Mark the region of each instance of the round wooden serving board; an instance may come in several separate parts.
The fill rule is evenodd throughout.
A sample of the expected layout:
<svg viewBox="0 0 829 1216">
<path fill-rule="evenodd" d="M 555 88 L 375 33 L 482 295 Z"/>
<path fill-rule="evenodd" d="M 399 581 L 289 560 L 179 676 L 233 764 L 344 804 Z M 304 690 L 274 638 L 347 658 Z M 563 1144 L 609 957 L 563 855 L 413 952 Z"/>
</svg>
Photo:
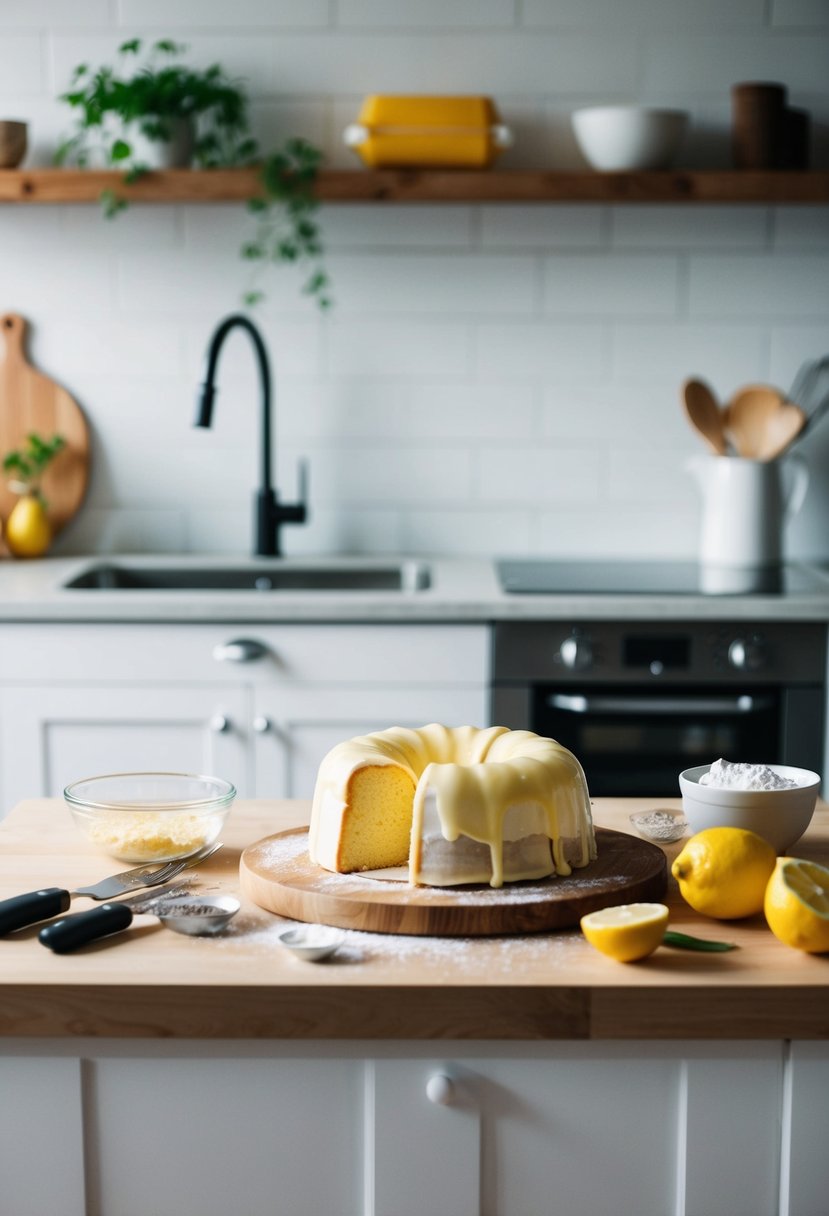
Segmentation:
<svg viewBox="0 0 829 1216">
<path fill-rule="evenodd" d="M 81 409 L 65 388 L 35 369 L 27 360 L 24 345 L 26 321 L 18 314 L 8 313 L 0 317 L 0 517 L 6 521 L 19 497 L 9 488 L 6 475 L 2 471 L 2 460 L 11 451 L 25 446 L 27 436 L 33 431 L 46 441 L 58 433 L 63 436 L 66 446 L 47 467 L 40 482 L 53 531 L 57 533 L 73 518 L 83 501 L 88 481 L 89 443 L 87 424 Z"/>
<path fill-rule="evenodd" d="M 332 874 L 311 862 L 307 852 L 308 829 L 295 829 L 264 838 L 244 849 L 240 863 L 241 888 L 247 897 L 264 909 L 295 920 L 357 930 L 400 934 L 446 936 L 475 936 L 549 931 L 577 925 L 582 915 L 600 908 L 629 902 L 662 900 L 667 884 L 667 859 L 659 847 L 621 832 L 597 828 L 598 859 L 567 877 L 556 877 L 506 885 L 500 889 L 475 885 L 451 888 L 420 887 L 353 874 Z"/>
</svg>

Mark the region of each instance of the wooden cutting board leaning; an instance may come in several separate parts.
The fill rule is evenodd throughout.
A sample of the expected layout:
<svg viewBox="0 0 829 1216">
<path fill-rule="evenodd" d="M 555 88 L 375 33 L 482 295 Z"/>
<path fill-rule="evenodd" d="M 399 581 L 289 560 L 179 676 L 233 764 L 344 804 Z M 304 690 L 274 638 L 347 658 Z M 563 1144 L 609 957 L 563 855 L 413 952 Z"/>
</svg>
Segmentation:
<svg viewBox="0 0 829 1216">
<path fill-rule="evenodd" d="M 64 437 L 66 446 L 48 466 L 42 477 L 41 489 L 48 508 L 47 513 L 54 533 L 60 531 L 75 515 L 82 503 L 87 488 L 89 460 L 89 438 L 86 420 L 78 404 L 64 388 L 34 368 L 27 360 L 25 350 L 26 321 L 20 315 L 9 313 L 0 316 L 0 461 L 10 451 L 24 446 L 28 435 L 33 432 L 48 440 L 57 433 Z M 0 517 L 6 521 L 18 498 L 3 474 L 0 478 Z"/>
</svg>

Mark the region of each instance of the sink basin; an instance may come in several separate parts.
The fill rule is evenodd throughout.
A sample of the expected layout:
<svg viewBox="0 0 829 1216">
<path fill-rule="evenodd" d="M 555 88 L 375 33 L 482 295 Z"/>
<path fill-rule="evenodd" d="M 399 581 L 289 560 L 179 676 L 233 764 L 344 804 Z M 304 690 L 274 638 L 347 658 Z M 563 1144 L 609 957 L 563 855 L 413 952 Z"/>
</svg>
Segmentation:
<svg viewBox="0 0 829 1216">
<path fill-rule="evenodd" d="M 108 562 L 92 564 L 62 585 L 69 590 L 128 591 L 250 591 L 267 592 L 292 591 L 321 592 L 416 591 L 430 587 L 430 568 L 418 562 L 396 562 L 385 564 L 294 564 L 281 562 L 231 566 L 156 566 Z"/>
</svg>

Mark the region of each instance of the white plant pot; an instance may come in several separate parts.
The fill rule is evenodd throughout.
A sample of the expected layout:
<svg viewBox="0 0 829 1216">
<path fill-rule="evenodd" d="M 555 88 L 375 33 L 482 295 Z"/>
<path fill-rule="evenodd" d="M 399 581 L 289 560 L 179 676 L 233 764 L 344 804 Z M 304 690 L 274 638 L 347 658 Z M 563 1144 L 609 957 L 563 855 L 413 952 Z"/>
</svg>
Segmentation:
<svg viewBox="0 0 829 1216">
<path fill-rule="evenodd" d="M 171 120 L 171 140 L 163 142 L 148 139 L 135 124 L 130 128 L 126 138 L 133 150 L 132 161 L 154 170 L 158 170 L 189 167 L 192 161 L 195 144 L 195 123 L 191 118 Z"/>
</svg>

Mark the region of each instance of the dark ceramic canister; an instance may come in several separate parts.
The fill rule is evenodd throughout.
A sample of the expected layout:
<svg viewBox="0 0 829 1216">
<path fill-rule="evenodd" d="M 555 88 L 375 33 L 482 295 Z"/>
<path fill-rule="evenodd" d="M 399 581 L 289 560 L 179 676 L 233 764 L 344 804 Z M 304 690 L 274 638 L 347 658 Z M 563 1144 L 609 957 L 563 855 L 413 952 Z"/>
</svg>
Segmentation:
<svg viewBox="0 0 829 1216">
<path fill-rule="evenodd" d="M 732 86 L 732 133 L 734 166 L 739 169 L 772 169 L 778 167 L 783 153 L 784 142 L 786 103 L 786 86 L 776 83 L 743 83 Z"/>
</svg>

